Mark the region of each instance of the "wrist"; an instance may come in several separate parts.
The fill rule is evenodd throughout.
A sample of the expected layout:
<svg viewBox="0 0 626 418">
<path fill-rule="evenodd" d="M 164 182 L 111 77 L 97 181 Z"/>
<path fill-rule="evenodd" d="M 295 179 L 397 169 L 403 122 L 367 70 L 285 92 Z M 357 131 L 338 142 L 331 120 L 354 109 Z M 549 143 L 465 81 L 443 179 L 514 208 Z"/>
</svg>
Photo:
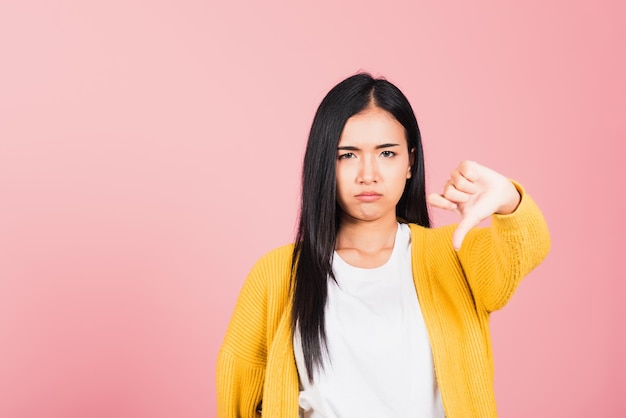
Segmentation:
<svg viewBox="0 0 626 418">
<path fill-rule="evenodd" d="M 505 202 L 496 212 L 496 214 L 503 215 L 507 215 L 512 213 L 516 210 L 519 205 L 521 201 L 521 193 L 517 188 L 514 183 L 509 181 L 509 186 L 507 189 L 507 193 L 508 197 Z"/>
</svg>

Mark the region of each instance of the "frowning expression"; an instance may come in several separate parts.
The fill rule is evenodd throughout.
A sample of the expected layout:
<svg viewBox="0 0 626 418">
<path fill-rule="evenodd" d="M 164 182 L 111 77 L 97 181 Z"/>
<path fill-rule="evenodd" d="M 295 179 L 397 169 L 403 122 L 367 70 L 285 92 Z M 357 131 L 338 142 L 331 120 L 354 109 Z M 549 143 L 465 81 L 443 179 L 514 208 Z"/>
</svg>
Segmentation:
<svg viewBox="0 0 626 418">
<path fill-rule="evenodd" d="M 397 204 L 401 197 L 407 180 L 411 175 L 412 154 L 408 148 L 404 127 L 388 112 L 377 107 L 370 107 L 348 119 L 344 127 L 338 144 L 336 172 L 337 182 L 337 201 L 342 213 L 342 221 L 374 221 L 382 219 L 395 221 Z"/>
</svg>

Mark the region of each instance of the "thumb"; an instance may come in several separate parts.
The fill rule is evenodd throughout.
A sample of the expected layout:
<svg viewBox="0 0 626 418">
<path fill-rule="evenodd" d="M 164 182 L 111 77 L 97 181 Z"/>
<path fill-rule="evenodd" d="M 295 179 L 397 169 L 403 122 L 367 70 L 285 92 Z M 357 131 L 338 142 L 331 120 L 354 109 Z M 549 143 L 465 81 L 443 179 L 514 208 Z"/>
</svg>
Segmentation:
<svg viewBox="0 0 626 418">
<path fill-rule="evenodd" d="M 452 236 L 452 244 L 455 250 L 459 251 L 461 247 L 463 241 L 468 232 L 474 227 L 480 223 L 480 219 L 475 219 L 471 217 L 464 217 L 457 226 Z"/>
</svg>

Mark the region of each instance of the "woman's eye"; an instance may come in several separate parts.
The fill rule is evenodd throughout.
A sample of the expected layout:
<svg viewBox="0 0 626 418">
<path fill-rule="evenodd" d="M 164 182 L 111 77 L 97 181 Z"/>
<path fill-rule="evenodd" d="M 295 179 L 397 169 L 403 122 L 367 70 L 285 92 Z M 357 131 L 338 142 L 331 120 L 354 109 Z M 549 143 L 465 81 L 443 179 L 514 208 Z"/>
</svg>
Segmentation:
<svg viewBox="0 0 626 418">
<path fill-rule="evenodd" d="M 383 151 L 381 154 L 382 156 L 387 158 L 395 156 L 395 152 L 391 151 Z"/>
<path fill-rule="evenodd" d="M 355 154 L 353 153 L 343 153 L 345 154 L 340 154 L 338 157 L 338 159 L 343 159 L 354 158 L 355 156 Z"/>
</svg>

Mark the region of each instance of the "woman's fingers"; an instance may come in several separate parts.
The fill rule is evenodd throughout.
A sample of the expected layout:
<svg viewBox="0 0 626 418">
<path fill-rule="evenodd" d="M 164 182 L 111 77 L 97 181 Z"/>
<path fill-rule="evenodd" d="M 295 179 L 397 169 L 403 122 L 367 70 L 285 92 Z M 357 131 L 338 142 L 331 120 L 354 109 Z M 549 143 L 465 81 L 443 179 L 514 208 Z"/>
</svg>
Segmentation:
<svg viewBox="0 0 626 418">
<path fill-rule="evenodd" d="M 428 198 L 428 202 L 431 206 L 458 212 L 462 217 L 457 227 L 452 238 L 454 249 L 459 249 L 467 233 L 484 219 L 495 213 L 508 214 L 515 210 L 520 200 L 520 196 L 514 185 L 505 177 L 499 173 L 475 162 L 467 160 L 462 162 L 458 167 L 451 172 L 450 177 L 444 186 L 442 194 L 431 194 Z"/>
<path fill-rule="evenodd" d="M 477 164 L 473 162 L 469 164 L 464 163 L 451 173 L 449 183 L 453 185 L 459 191 L 469 194 L 476 194 L 479 190 L 478 186 L 475 182 L 480 178 L 477 174 Z"/>
<path fill-rule="evenodd" d="M 471 188 L 466 186 L 464 188 L 460 187 L 457 187 L 454 180 L 450 179 L 446 183 L 444 187 L 443 197 L 444 197 L 450 201 L 457 203 L 464 203 L 468 202 L 472 195 L 471 192 L 466 191 Z"/>
<path fill-rule="evenodd" d="M 456 171 L 462 176 L 466 179 L 471 182 L 475 182 L 480 177 L 480 173 L 481 165 L 473 161 L 469 160 L 465 160 L 457 167 Z"/>
<path fill-rule="evenodd" d="M 427 197 L 427 201 L 429 205 L 442 209 L 454 211 L 458 210 L 457 204 L 447 199 L 441 195 L 436 193 L 432 193 Z"/>
</svg>

